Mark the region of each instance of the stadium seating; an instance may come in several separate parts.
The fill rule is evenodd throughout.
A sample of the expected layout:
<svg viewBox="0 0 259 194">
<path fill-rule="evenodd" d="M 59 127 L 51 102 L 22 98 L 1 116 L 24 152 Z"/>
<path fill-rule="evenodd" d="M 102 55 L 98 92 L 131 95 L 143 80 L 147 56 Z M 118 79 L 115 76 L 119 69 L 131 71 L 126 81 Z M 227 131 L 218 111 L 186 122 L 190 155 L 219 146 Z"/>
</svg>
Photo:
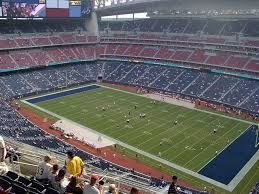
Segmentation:
<svg viewBox="0 0 259 194">
<path fill-rule="evenodd" d="M 16 113 L 10 105 L 1 98 L 16 98 L 65 87 L 96 81 L 98 75 L 103 75 L 103 81 L 135 86 L 164 92 L 175 95 L 181 95 L 214 103 L 220 103 L 247 111 L 258 116 L 259 110 L 259 81 L 241 77 L 205 72 L 187 68 L 178 68 L 170 66 L 150 65 L 141 63 L 101 61 L 95 62 L 81 62 L 77 60 L 93 59 L 106 57 L 128 59 L 159 61 L 185 66 L 204 67 L 214 69 L 223 69 L 227 71 L 241 72 L 258 76 L 259 68 L 258 52 L 259 42 L 252 37 L 258 36 L 259 25 L 253 21 L 229 21 L 194 19 L 179 19 L 143 19 L 132 21 L 100 21 L 100 28 L 102 34 L 100 38 L 102 44 L 98 44 L 99 37 L 87 34 L 87 29 L 80 23 L 35 22 L 31 26 L 26 23 L 18 25 L 0 24 L 0 70 L 7 70 L 12 68 L 31 67 L 36 69 L 0 74 L 0 133 L 2 135 L 30 145 L 60 153 L 64 153 L 68 150 L 73 150 L 85 160 L 93 160 L 94 156 L 90 155 L 60 141 L 54 137 L 46 134 L 41 130 Z M 32 184 L 24 177 L 15 175 L 10 172 L 5 176 L 0 177 L 0 185 L 12 192 L 24 193 L 37 188 L 37 183 Z M 133 178 L 138 174 L 138 180 L 144 181 L 152 186 L 163 188 L 169 184 L 162 180 L 133 172 L 126 176 Z M 128 172 L 129 170 L 98 158 L 93 164 L 98 168 L 118 172 Z M 186 193 L 200 193 L 186 188 Z M 235 36 L 241 32 L 248 38 Z M 70 63 L 79 62 L 75 64 L 60 65 L 59 63 Z M 43 67 L 48 65 L 55 65 L 52 67 Z M 49 188 L 44 188 L 48 194 Z"/>
<path fill-rule="evenodd" d="M 192 55 L 192 51 L 186 50 L 176 50 L 176 51 L 172 57 L 171 58 L 171 59 L 179 61 L 187 61 L 190 56 Z"/>
<path fill-rule="evenodd" d="M 15 172 L 9 171 L 8 171 L 6 175 L 2 176 L 0 176 L 0 185 L 4 190 L 5 191 L 9 191 L 10 189 L 10 193 L 21 194 L 33 194 L 44 193 L 46 194 L 50 192 L 46 191 L 50 189 L 52 190 L 52 194 L 56 193 L 60 193 L 49 186 L 47 185 L 43 185 L 37 181 L 35 180 L 30 180 L 25 177 L 21 175 L 16 174 Z"/>
<path fill-rule="evenodd" d="M 151 66 L 147 65 L 138 65 L 130 63 L 116 62 L 106 62 L 99 66 L 90 63 L 73 65 L 68 65 L 29 71 L 21 73 L 14 73 L 7 75 L 2 75 L 0 78 L 1 83 L 0 88 L 3 93 L 11 97 L 23 96 L 32 93 L 44 91 L 60 87 L 65 87 L 71 85 L 83 83 L 95 80 L 98 74 L 103 73 L 105 81 L 121 83 L 160 90 L 172 93 L 183 94 L 194 97 L 198 97 L 239 107 L 255 112 L 259 110 L 258 98 L 259 94 L 258 81 L 252 81 L 248 79 L 243 79 L 235 77 L 218 75 L 219 74 L 204 73 L 194 70 L 155 65 Z M 44 149 L 50 150 L 54 152 L 63 153 L 74 148 L 56 139 L 55 137 L 47 135 L 38 128 L 34 126 L 25 119 L 19 116 L 8 103 L 0 100 L 0 111 L 1 117 L 0 121 L 1 135 L 11 137 L 21 142 Z M 94 164 L 103 169 L 110 169 L 114 170 L 114 168 L 124 171 L 124 168 L 116 166 L 111 167 L 107 162 L 102 160 Z M 152 178 L 152 182 L 148 182 L 155 187 L 163 187 L 167 184 L 163 181 Z M 76 149 L 76 153 L 86 160 L 90 159 L 94 157 Z M 20 189 L 19 187 L 14 187 L 13 190 Z M 12 125 L 15 119 L 16 125 Z"/>
<path fill-rule="evenodd" d="M 52 89 L 56 87 L 62 87 L 86 82 L 96 80 L 98 74 L 103 73 L 104 75 L 104 80 L 126 84 L 157 89 L 167 91 L 172 93 L 185 94 L 185 95 L 231 105 L 236 107 L 240 107 L 256 113 L 259 109 L 257 106 L 257 97 L 258 81 L 254 81 L 247 79 L 243 79 L 236 77 L 207 73 L 201 73 L 196 70 L 185 69 L 169 67 L 163 67 L 157 66 L 151 67 L 148 65 L 132 65 L 131 63 L 111 62 L 105 62 L 100 70 L 96 64 L 80 64 L 72 66 L 65 66 L 52 69 L 53 68 L 34 71 L 25 72 L 18 74 L 13 73 L 9 75 L 1 76 L 0 81 L 3 85 L 1 86 L 8 96 L 21 96 L 38 91 L 44 91 Z M 75 60 L 75 52 L 69 51 L 65 56 Z M 59 56 L 54 56 L 52 57 L 62 59 L 62 55 L 58 55 L 57 52 L 65 52 L 61 50 L 55 50 L 55 54 Z M 39 61 L 39 59 L 35 59 L 34 61 Z M 33 54 L 36 56 L 40 54 Z M 49 60 L 49 58 L 44 59 Z"/>
<path fill-rule="evenodd" d="M 208 61 L 207 59 L 206 63 L 214 65 L 223 65 L 221 66 L 225 65 L 226 60 L 230 57 L 231 54 L 225 52 L 219 51 L 215 53 L 211 53 L 209 56 Z"/>
<path fill-rule="evenodd" d="M 223 21 L 215 20 L 193 19 L 194 18 L 188 19 L 184 19 L 180 18 L 178 19 L 138 19 L 130 21 L 101 21 L 99 24 L 102 31 L 108 28 L 112 31 L 133 31 L 137 29 L 141 32 L 160 32 L 167 31 L 171 33 L 179 33 L 192 34 L 196 34 L 202 31 L 206 35 L 217 35 L 232 36 L 236 33 L 240 33 L 243 29 L 245 36 L 249 37 L 253 37 L 258 36 L 257 30 L 259 27 L 256 21 L 245 20 L 237 21 Z"/>
<path fill-rule="evenodd" d="M 0 34 L 15 34 L 16 32 L 20 32 L 25 34 L 29 34 L 37 32 L 38 33 L 58 32 L 73 32 L 79 30 L 86 31 L 86 29 L 81 21 L 73 21 L 73 23 L 65 21 L 60 21 L 53 20 L 48 22 L 39 20 L 35 20 L 34 22 L 21 21 L 14 24 L 15 23 L 9 22 L 1 22 L 0 27 Z"/>
<path fill-rule="evenodd" d="M 126 176 L 133 180 L 142 182 L 154 188 L 162 188 L 167 187 L 168 183 L 158 178 L 148 176 L 137 172 L 133 172 L 123 167 L 108 162 L 102 159 L 97 158 L 85 152 L 79 150 L 69 145 L 68 145 L 54 137 L 46 134 L 41 130 L 37 127 L 32 124 L 18 114 L 13 109 L 7 102 L 0 100 L 0 124 L 1 130 L 0 134 L 3 136 L 9 137 L 21 142 L 57 153 L 65 153 L 69 150 L 72 150 L 76 155 L 80 156 L 83 160 L 91 163 L 96 167 L 101 169 L 107 171 L 115 172 L 118 176 L 120 175 Z M 23 176 L 19 175 L 14 172 L 9 171 L 5 176 L 0 176 L 0 185 L 4 190 L 11 189 L 11 192 L 17 193 L 26 193 L 32 191 L 38 193 L 42 193 L 42 191 L 47 191 L 44 193 L 49 193 L 51 189 L 47 186 L 45 186 L 34 180 L 31 180 Z M 191 193 L 201 193 L 197 191 L 183 187 L 181 187 L 181 190 Z M 14 127 L 13 122 L 15 121 L 16 125 Z"/>
</svg>

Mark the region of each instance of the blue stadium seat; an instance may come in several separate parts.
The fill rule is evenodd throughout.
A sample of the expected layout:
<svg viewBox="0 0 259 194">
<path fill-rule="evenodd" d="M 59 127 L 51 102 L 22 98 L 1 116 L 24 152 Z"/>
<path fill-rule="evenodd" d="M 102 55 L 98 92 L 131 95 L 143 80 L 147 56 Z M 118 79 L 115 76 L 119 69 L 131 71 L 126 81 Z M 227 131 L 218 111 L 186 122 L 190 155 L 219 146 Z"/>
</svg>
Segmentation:
<svg viewBox="0 0 259 194">
<path fill-rule="evenodd" d="M 36 189 L 41 192 L 43 192 L 45 190 L 45 186 L 43 185 L 39 182 L 34 180 L 33 182 L 32 180 L 32 184 L 29 186 Z"/>
<path fill-rule="evenodd" d="M 31 180 L 28 179 L 22 176 L 19 176 L 18 181 L 22 183 L 27 186 L 31 184 Z"/>
<path fill-rule="evenodd" d="M 60 193 L 56 190 L 50 187 L 48 187 L 45 192 L 45 194 L 58 194 Z"/>
<path fill-rule="evenodd" d="M 11 189 L 10 192 L 12 192 L 16 194 L 27 194 L 27 190 L 24 188 L 17 185 L 13 184 Z"/>
<path fill-rule="evenodd" d="M 11 183 L 1 177 L 0 178 L 0 186 L 5 190 L 9 189 L 11 187 Z"/>
<path fill-rule="evenodd" d="M 17 180 L 19 176 L 17 173 L 10 171 L 8 171 L 6 175 L 7 176 L 13 180 Z"/>
</svg>

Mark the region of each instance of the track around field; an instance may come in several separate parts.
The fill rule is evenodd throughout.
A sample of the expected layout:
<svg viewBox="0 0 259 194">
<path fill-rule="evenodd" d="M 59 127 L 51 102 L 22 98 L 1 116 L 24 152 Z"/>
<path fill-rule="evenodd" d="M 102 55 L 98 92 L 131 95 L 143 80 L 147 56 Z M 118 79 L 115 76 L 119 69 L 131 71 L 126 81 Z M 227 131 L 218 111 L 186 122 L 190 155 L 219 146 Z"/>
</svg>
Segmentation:
<svg viewBox="0 0 259 194">
<path fill-rule="evenodd" d="M 48 121 L 44 122 L 44 118 L 24 107 L 22 107 L 19 111 L 19 113 L 46 132 L 50 134 L 54 135 L 58 138 L 61 139 L 67 143 L 75 146 L 79 149 L 92 154 L 103 158 L 111 162 L 119 165 L 129 169 L 133 169 L 136 171 L 155 177 L 159 178 L 163 177 L 163 179 L 167 181 L 171 181 L 171 175 L 168 175 L 160 172 L 158 169 L 152 168 L 143 164 L 136 160 L 134 160 L 123 155 L 115 151 L 108 147 L 101 149 L 101 153 L 99 152 L 95 149 L 89 146 L 85 145 L 83 145 L 80 141 L 73 139 L 65 139 L 67 140 L 62 139 L 61 134 L 63 134 L 59 131 L 49 129 L 49 126 L 53 124 L 55 122 Z M 179 179 L 178 183 L 183 186 L 187 187 L 194 188 L 194 187 L 180 180 Z M 114 159 L 114 155 L 115 153 L 116 157 Z"/>
</svg>

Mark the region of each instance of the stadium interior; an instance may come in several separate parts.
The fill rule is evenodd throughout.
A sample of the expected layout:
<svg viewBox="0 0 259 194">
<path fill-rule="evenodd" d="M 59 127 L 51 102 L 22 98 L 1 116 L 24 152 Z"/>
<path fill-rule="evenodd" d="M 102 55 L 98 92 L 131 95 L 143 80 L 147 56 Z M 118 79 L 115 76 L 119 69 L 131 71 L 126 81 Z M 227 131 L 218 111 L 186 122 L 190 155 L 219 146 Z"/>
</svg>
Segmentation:
<svg viewBox="0 0 259 194">
<path fill-rule="evenodd" d="M 168 193 L 172 175 L 178 175 L 177 193 L 184 194 L 259 194 L 259 31 L 259 2 L 254 0 L 206 0 L 121 0 L 71 1 L 56 0 L 51 3 L 32 0 L 15 0 L 11 2 L 0 0 L 0 133 L 6 144 L 7 156 L 3 163 L 7 165 L 6 169 L 0 165 L 0 193 L 31 194 L 52 194 L 65 193 L 56 190 L 49 184 L 45 184 L 34 179 L 38 165 L 46 155 L 51 155 L 53 165 L 65 166 L 66 152 L 71 151 L 85 162 L 84 173 L 80 178 L 80 182 L 89 182 L 92 175 L 96 175 L 105 182 L 105 190 L 112 183 L 116 185 L 117 192 L 123 194 L 129 193 L 132 187 L 137 188 L 141 194 L 161 194 Z M 144 119 L 148 122 L 155 122 L 151 116 L 152 110 L 160 111 L 160 107 L 132 116 L 146 102 L 166 107 L 169 112 L 155 112 L 157 119 L 174 120 L 173 129 L 179 130 L 178 142 L 160 135 L 165 131 L 157 131 L 149 134 L 148 125 L 136 123 Z M 96 114 L 84 127 L 92 128 L 85 132 L 88 142 L 81 136 L 66 132 L 62 127 L 54 127 L 56 123 L 62 119 L 84 125 L 84 123 L 75 121 L 71 112 L 66 114 L 69 109 L 82 117 Z M 158 139 L 152 139 L 153 143 L 147 145 L 168 146 L 169 153 L 175 143 L 181 147 L 189 158 L 174 160 L 175 154 L 170 158 L 147 148 L 137 146 L 136 142 L 144 142 L 146 136 L 157 134 Z M 127 142 L 127 137 L 123 140 L 115 133 L 121 125 L 108 126 L 121 116 L 127 129 L 137 141 Z M 197 129 L 206 126 L 211 129 L 207 134 L 197 133 L 196 140 L 190 140 L 196 129 L 196 127 L 183 134 L 181 126 L 190 127 L 195 121 L 200 122 Z M 124 104 L 117 111 L 117 115 L 109 112 L 110 105 L 104 104 L 105 100 L 115 107 L 120 103 L 119 98 L 125 95 Z M 211 151 L 199 159 L 199 165 L 192 167 L 199 154 L 207 149 Z M 204 118 L 197 117 L 189 123 L 184 122 L 197 113 L 203 114 Z M 199 142 L 211 138 L 216 133 L 215 140 L 207 141 L 208 148 Z M 108 100 L 97 96 L 98 92 L 107 95 Z M 115 132 L 108 133 L 107 127 L 115 127 Z M 178 106 L 185 106 L 181 113 L 176 112 Z M 171 109 L 175 109 L 175 118 L 169 115 Z M 193 145 L 179 144 L 183 141 L 191 141 Z M 136 116 L 138 121 L 132 124 L 137 130 L 131 129 L 131 125 Z M 200 149 L 191 153 L 191 149 L 198 145 Z M 109 140 L 112 145 L 100 146 Z M 143 12 L 145 17 L 135 17 Z M 126 112 L 118 114 L 125 107 Z M 99 119 L 110 115 L 115 117 Z M 128 111 L 128 104 L 133 110 Z M 93 133 L 93 140 L 88 137 Z M 127 134 L 126 130 L 119 135 Z M 12 5 L 16 8 L 12 13 Z M 210 118 L 211 126 L 206 117 Z M 85 106 L 79 103 L 91 104 Z M 146 133 L 143 139 L 141 133 Z M 97 121 L 104 121 L 103 125 Z M 221 129 L 230 131 L 225 133 Z"/>
</svg>

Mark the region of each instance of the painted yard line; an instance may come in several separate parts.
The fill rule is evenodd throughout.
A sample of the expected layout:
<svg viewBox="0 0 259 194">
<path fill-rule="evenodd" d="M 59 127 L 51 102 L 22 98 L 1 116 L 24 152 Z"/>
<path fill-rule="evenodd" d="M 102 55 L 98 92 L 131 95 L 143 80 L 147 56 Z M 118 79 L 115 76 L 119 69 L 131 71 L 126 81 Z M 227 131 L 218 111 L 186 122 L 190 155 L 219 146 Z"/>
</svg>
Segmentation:
<svg viewBox="0 0 259 194">
<path fill-rule="evenodd" d="M 233 120 L 234 120 L 247 123 L 250 124 L 254 124 L 253 122 L 247 121 L 240 119 L 224 115 L 218 113 L 210 112 L 208 111 L 195 108 L 192 109 L 200 112 L 202 112 L 207 113 L 213 115 L 215 115 L 226 118 Z M 95 85 L 97 85 L 108 88 L 115 90 L 120 91 L 127 93 L 128 93 L 139 96 L 146 98 L 151 99 L 150 97 L 139 94 L 134 93 L 126 91 L 121 90 L 116 88 L 110 88 L 110 87 L 97 84 Z M 164 103 L 170 104 L 172 103 L 165 102 Z M 161 100 L 155 100 L 158 101 L 163 101 Z M 173 105 L 178 106 L 180 105 L 176 105 L 175 104 Z M 182 105 L 181 107 L 183 107 Z M 186 108 L 185 106 L 184 108 Z M 191 109 L 190 107 L 189 109 Z"/>
<path fill-rule="evenodd" d="M 115 88 L 110 87 L 95 83 L 96 84 L 88 84 L 86 85 L 73 88 L 60 91 L 59 91 L 52 93 L 51 94 L 61 93 L 61 92 L 73 90 L 75 89 L 82 88 L 93 85 L 96 85 L 101 87 L 110 89 L 126 93 L 134 95 L 139 96 L 146 98 L 151 99 L 150 97 L 139 94 L 134 93 L 122 90 Z M 195 108 L 193 108 L 194 110 L 210 114 L 215 115 L 226 118 L 233 120 L 238 120 L 236 121 L 244 122 L 250 124 L 256 124 L 252 122 L 251 122 L 236 118 L 224 115 L 218 113 L 210 112 L 208 111 Z M 35 98 L 35 97 L 28 97 L 30 98 L 25 98 L 25 100 L 27 100 Z M 46 96 L 50 94 L 43 94 L 44 95 L 36 96 L 39 97 Z M 171 103 L 163 102 L 169 104 Z M 160 100 L 155 100 L 158 101 L 162 101 Z M 178 106 L 180 105 L 176 105 L 174 106 Z"/>
<path fill-rule="evenodd" d="M 103 132 L 107 131 L 111 128 L 113 128 L 116 126 L 110 126 L 105 128 L 103 128 L 105 129 L 101 131 Z M 124 115 L 128 113 L 122 112 L 121 112 L 115 111 L 118 112 L 118 115 Z M 114 132 L 118 132 L 124 130 L 122 127 L 121 129 L 115 130 L 114 131 Z M 131 119 L 136 119 L 140 116 L 138 115 L 135 116 L 130 118 Z M 119 124 L 119 125 L 124 123 L 125 125 L 125 120 L 121 121 L 123 122 L 119 122 L 115 124 Z M 109 117 L 112 118 L 116 115 L 116 114 L 112 116 Z M 141 122 L 137 122 L 137 124 L 141 124 Z M 139 128 L 136 128 L 137 131 Z M 160 120 L 162 121 L 161 117 Z M 134 124 L 136 124 L 135 122 Z M 164 123 L 164 120 L 163 121 Z"/>
<path fill-rule="evenodd" d="M 171 136 L 170 137 L 170 138 L 175 137 L 180 134 L 184 134 L 185 132 L 186 131 L 190 129 L 191 128 L 193 127 L 191 126 L 198 124 L 196 123 L 192 123 L 191 125 L 180 130 L 175 135 Z M 183 141 L 179 141 L 181 142 L 178 142 L 172 146 L 165 150 L 160 153 L 164 153 L 170 149 L 174 147 Z M 192 121 L 194 117 L 199 116 L 198 114 L 196 115 L 191 116 L 193 117 L 188 117 L 187 121 L 189 119 Z M 157 147 L 157 145 L 156 145 L 152 147 Z M 170 129 L 166 131 L 167 133 Z M 173 158 L 172 159 L 173 161 Z"/>
<path fill-rule="evenodd" d="M 72 115 L 72 113 L 69 109 L 68 111 L 62 111 L 62 114 L 71 113 Z M 42 105 L 48 109 L 48 107 L 52 107 L 54 105 L 51 104 L 47 105 Z M 83 112 L 79 112 L 75 113 L 73 112 L 73 115 L 81 115 L 82 117 L 81 113 Z M 101 100 L 95 100 L 93 101 L 87 101 L 90 103 L 97 102 Z M 79 97 L 81 98 L 76 98 L 79 99 L 83 99 L 83 97 Z M 94 118 L 94 116 L 90 117 L 87 118 Z M 39 106 L 41 106 L 40 104 Z M 112 110 L 111 108 L 110 110 Z"/>
<path fill-rule="evenodd" d="M 168 161 L 160 158 L 144 151 L 124 143 L 116 139 L 114 139 L 110 137 L 89 128 L 88 127 L 89 130 L 110 140 L 126 148 L 145 156 L 150 158 L 163 164 L 176 169 L 190 175 L 217 186 L 228 191 L 233 191 L 228 186 L 216 181 L 204 176 L 175 164 Z M 21 101 L 37 109 L 47 113 L 60 119 L 69 121 L 70 122 L 81 127 L 86 127 L 61 116 L 54 113 L 38 106 L 34 104 L 32 104 L 24 100 Z"/>
<path fill-rule="evenodd" d="M 228 116 L 222 115 L 219 114 L 206 111 L 197 109 L 194 109 L 201 112 L 204 112 L 210 114 L 219 116 L 227 118 L 232 120 L 236 120 L 247 123 L 251 124 L 251 122 L 240 120 L 242 119 L 233 118 Z M 135 95 L 141 96 L 144 97 L 144 96 L 137 94 L 133 94 L 135 93 L 128 92 L 121 90 L 113 88 L 108 87 L 107 88 L 120 91 L 128 93 Z M 106 86 L 99 85 L 99 86 L 103 87 L 107 87 Z M 99 84 L 94 84 L 97 85 Z M 176 104 L 175 106 L 177 106 Z M 207 178 L 206 176 L 205 178 Z M 226 190 L 228 190 L 227 188 Z"/>
<path fill-rule="evenodd" d="M 132 140 L 140 137 L 139 136 L 130 139 L 130 142 Z M 151 132 L 157 129 L 149 130 L 148 132 Z M 149 138 L 148 140 L 154 139 L 153 138 Z M 163 125 L 162 125 L 157 126 L 158 128 Z M 169 130 L 172 130 L 173 128 L 170 128 Z M 168 130 L 164 132 L 168 132 Z M 140 128 L 136 129 L 139 130 Z M 166 123 L 167 125 L 168 123 Z M 137 146 L 139 146 L 138 144 Z M 121 135 L 124 136 L 124 135 Z M 142 128 L 142 127 L 141 127 Z M 135 131 L 134 131 L 135 132 Z M 160 135 L 160 134 L 159 135 Z"/>
<path fill-rule="evenodd" d="M 212 134 L 214 132 L 212 132 L 210 133 L 208 134 L 210 135 L 208 135 L 203 138 L 199 141 L 194 143 L 194 144 L 191 145 L 191 147 L 194 145 L 198 144 L 200 142 L 205 139 L 209 136 L 211 135 L 209 134 Z M 178 157 L 185 152 L 187 151 L 185 149 L 184 151 L 175 156 L 174 156 L 173 160 L 174 160 Z M 202 130 L 198 130 L 198 134 L 200 131 Z M 212 143 L 208 146 L 207 146 L 208 148 L 211 144 L 212 146 Z M 190 137 L 192 137 L 191 135 Z M 195 133 L 194 132 L 194 134 L 195 134 Z M 183 164 L 183 166 L 184 166 L 184 165 Z"/>
<path fill-rule="evenodd" d="M 185 141 L 186 138 L 183 138 L 183 139 L 172 146 L 162 152 L 162 153 L 166 152 L 172 148 L 176 146 L 174 145 L 177 145 Z M 187 128 L 180 131 L 185 131 L 193 127 L 190 127 L 193 125 L 189 125 L 191 126 Z M 188 137 L 188 138 L 194 136 L 195 136 L 195 132 L 193 135 L 189 136 Z M 201 130 L 197 130 L 198 134 Z M 193 117 L 197 116 L 198 115 L 194 115 Z M 197 123 L 194 123 L 195 126 Z M 176 157 L 172 158 L 175 159 L 175 158 Z M 179 134 L 181 134 L 180 132 Z"/>
<path fill-rule="evenodd" d="M 215 143 L 222 139 L 222 136 L 223 137 L 227 134 L 232 131 L 233 128 L 237 125 L 239 125 L 239 123 L 237 124 L 229 130 L 224 133 L 221 137 L 221 138 L 217 139 L 215 142 Z M 211 144 L 205 148 L 198 154 L 190 161 L 185 164 L 184 165 L 184 166 L 188 163 L 195 159 L 197 157 L 205 150 L 212 146 L 214 144 Z M 214 156 L 213 158 L 209 160 L 210 161 L 206 163 L 206 165 L 205 165 L 200 169 L 196 172 L 198 172 L 204 167 L 211 161 L 217 156 Z M 224 146 L 223 150 L 227 148 L 233 141 L 231 143 L 226 146 Z M 223 151 L 218 152 L 220 153 Z"/>
<path fill-rule="evenodd" d="M 248 128 L 241 133 L 240 134 L 240 135 L 239 135 L 230 142 L 228 146 L 227 146 L 217 154 L 219 155 L 226 149 L 235 141 L 240 137 L 241 137 L 241 135 L 242 135 L 251 127 L 249 126 Z M 208 161 L 205 165 L 198 170 L 198 172 L 201 170 L 213 160 L 218 156 L 216 154 L 212 159 Z"/>
<path fill-rule="evenodd" d="M 140 129 L 144 127 L 147 127 L 147 125 L 145 125 L 142 127 L 135 128 L 137 129 L 135 131 Z M 132 117 L 131 118 L 131 119 L 135 119 L 139 117 L 139 115 Z M 110 127 L 106 127 L 105 130 L 106 131 L 112 127 L 111 125 Z M 165 121 L 169 121 L 167 120 L 165 120 L 159 119 L 164 123 Z M 138 122 L 137 123 L 137 124 L 141 124 L 142 121 Z M 119 123 L 125 123 L 125 121 L 121 122 Z M 116 132 L 118 132 L 118 130 L 113 130 Z M 148 115 L 152 113 L 148 112 Z M 154 116 L 155 113 L 154 112 L 152 116 Z M 122 113 L 125 114 L 125 112 Z M 132 133 L 134 132 L 133 130 Z M 143 112 L 145 112 L 144 110 Z M 112 116 L 111 118 L 113 118 Z M 136 124 L 135 122 L 134 124 Z M 121 130 L 123 130 L 122 128 Z"/>
<path fill-rule="evenodd" d="M 81 115 L 81 112 L 77 112 L 79 113 L 73 113 L 73 115 L 78 115 L 76 114 Z M 157 119 L 163 120 L 164 121 L 168 121 L 161 118 L 158 117 Z M 114 109 L 109 109 L 110 111 L 114 111 L 118 112 L 118 111 L 117 111 Z M 62 113 L 69 113 L 69 111 L 62 111 Z M 95 100 L 93 101 L 89 101 L 90 103 L 95 102 Z M 127 103 L 129 102 L 126 102 L 128 100 L 125 100 L 125 105 Z M 48 108 L 48 105 L 43 105 L 47 108 Z M 94 118 L 94 116 L 90 117 L 87 118 Z M 79 98 L 76 99 L 82 99 L 83 97 Z M 126 99 L 130 99 L 130 97 L 126 98 Z M 53 106 L 51 105 L 53 104 L 49 105 L 49 106 Z M 124 114 L 126 113 L 124 112 L 122 113 Z M 119 112 L 120 115 L 120 113 L 121 113 L 123 112 Z"/>
<path fill-rule="evenodd" d="M 147 131 L 151 133 L 156 130 L 158 130 L 156 129 L 161 127 L 159 126 L 168 125 L 168 123 L 169 123 L 172 121 L 168 122 L 168 120 L 165 120 L 166 121 L 162 123 L 164 124 L 158 126 L 155 128 L 151 130 L 149 130 Z M 173 127 L 161 133 L 168 132 L 170 130 L 174 129 L 174 125 Z M 138 128 L 133 132 L 135 132 L 137 130 L 141 129 L 142 127 Z M 139 136 L 132 138 L 133 139 L 139 138 Z M 180 110 L 177 112 L 181 112 L 181 109 L 177 109 Z M 136 146 L 142 145 L 140 144 Z M 160 132 L 159 136 L 161 134 Z M 167 123 L 165 122 L 167 121 Z M 122 136 L 124 136 L 123 134 Z M 145 143 L 144 141 L 143 143 Z"/>
</svg>

